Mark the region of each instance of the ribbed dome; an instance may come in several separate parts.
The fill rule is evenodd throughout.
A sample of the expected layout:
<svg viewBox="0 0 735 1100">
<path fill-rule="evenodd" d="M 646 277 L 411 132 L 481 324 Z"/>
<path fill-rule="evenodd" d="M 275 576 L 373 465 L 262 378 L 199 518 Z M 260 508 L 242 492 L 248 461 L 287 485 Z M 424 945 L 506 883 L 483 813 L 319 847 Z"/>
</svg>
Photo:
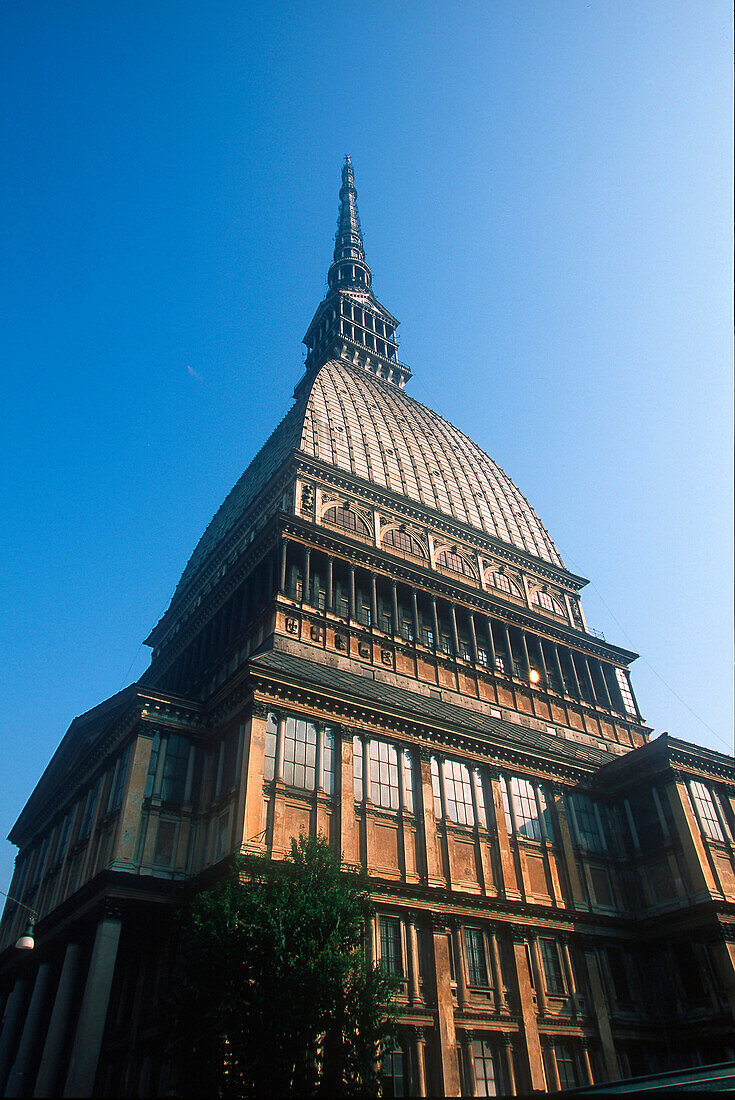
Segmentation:
<svg viewBox="0 0 735 1100">
<path fill-rule="evenodd" d="M 369 372 L 338 361 L 329 361 L 320 369 L 312 385 L 306 411 L 300 445 L 303 452 L 346 471 L 359 478 L 398 493 L 555 565 L 562 566 L 561 558 L 547 532 L 530 505 L 506 474 L 474 443 L 458 429 L 395 386 L 385 384 Z"/>
<path fill-rule="evenodd" d="M 317 371 L 310 385 L 300 385 L 298 400 L 247 468 L 203 534 L 181 578 L 177 593 L 186 587 L 221 540 L 243 514 L 289 455 L 297 451 L 344 471 L 368 483 L 389 489 L 559 567 L 564 565 L 549 535 L 530 505 L 506 474 L 470 439 L 443 418 L 411 398 L 403 390 L 382 381 L 368 371 L 331 359 Z"/>
</svg>

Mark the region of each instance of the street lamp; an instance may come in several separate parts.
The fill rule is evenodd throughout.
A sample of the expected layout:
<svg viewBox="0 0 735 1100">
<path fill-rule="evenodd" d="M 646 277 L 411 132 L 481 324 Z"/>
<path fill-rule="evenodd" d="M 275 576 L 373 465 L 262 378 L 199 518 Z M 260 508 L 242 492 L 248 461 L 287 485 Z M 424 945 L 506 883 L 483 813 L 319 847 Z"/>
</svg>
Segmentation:
<svg viewBox="0 0 735 1100">
<path fill-rule="evenodd" d="M 15 944 L 16 949 L 21 950 L 32 950 L 35 946 L 34 930 L 38 919 L 37 912 L 15 898 L 0 889 L 0 893 L 10 901 L 24 909 L 29 913 L 28 923 L 24 932 L 18 939 Z"/>
</svg>

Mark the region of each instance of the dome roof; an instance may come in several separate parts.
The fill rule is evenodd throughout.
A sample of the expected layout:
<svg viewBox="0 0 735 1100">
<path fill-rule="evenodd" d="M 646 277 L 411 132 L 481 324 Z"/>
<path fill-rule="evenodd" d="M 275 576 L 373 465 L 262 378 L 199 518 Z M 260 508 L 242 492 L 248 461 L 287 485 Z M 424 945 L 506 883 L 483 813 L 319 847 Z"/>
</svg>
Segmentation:
<svg viewBox="0 0 735 1100">
<path fill-rule="evenodd" d="M 475 443 L 444 419 L 407 395 L 402 389 L 386 383 L 365 369 L 335 359 L 322 364 L 309 383 L 299 385 L 298 400 L 238 481 L 207 528 L 188 563 L 178 587 L 177 594 L 187 586 L 222 539 L 244 513 L 290 453 L 299 452 L 345 472 L 369 484 L 385 488 L 563 569 L 563 564 L 551 538 L 531 506 L 510 479 Z"/>
</svg>

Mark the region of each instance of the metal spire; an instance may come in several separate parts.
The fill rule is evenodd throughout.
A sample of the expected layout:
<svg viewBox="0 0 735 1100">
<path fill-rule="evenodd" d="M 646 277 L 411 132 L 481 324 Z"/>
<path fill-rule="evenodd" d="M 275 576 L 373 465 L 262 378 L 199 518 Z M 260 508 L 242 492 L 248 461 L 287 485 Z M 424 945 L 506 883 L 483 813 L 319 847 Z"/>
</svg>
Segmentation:
<svg viewBox="0 0 735 1100">
<path fill-rule="evenodd" d="M 350 287 L 369 288 L 372 281 L 372 274 L 365 260 L 364 247 L 356 200 L 357 196 L 354 180 L 354 173 L 350 156 L 346 153 L 342 173 L 342 185 L 339 192 L 340 204 L 337 231 L 335 237 L 334 262 L 330 268 L 328 275 L 328 282 L 331 289 L 338 285 L 343 288 Z"/>
</svg>

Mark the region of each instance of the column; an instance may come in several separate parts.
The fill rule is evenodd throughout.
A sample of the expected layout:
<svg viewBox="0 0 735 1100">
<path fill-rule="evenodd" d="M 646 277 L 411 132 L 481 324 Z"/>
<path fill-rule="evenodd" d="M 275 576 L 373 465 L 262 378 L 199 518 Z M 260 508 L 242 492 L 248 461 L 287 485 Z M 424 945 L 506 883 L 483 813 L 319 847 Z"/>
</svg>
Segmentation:
<svg viewBox="0 0 735 1100">
<path fill-rule="evenodd" d="M 475 665 L 478 665 L 478 650 L 476 632 L 473 612 L 468 610 L 467 615 L 472 658 Z"/>
<path fill-rule="evenodd" d="M 523 1022 L 528 1068 L 530 1091 L 538 1090 L 546 1092 L 546 1087 L 536 1013 L 529 969 L 526 955 L 525 936 L 522 929 L 513 929 L 514 941 L 513 945 L 520 1004 Z"/>
<path fill-rule="evenodd" d="M 72 942 L 67 945 L 38 1071 L 35 1084 L 34 1097 L 51 1097 L 57 1095 L 60 1083 L 59 1078 L 65 1053 L 68 1048 L 68 1044 L 74 996 L 81 958 L 81 947 L 79 943 Z"/>
<path fill-rule="evenodd" d="M 461 928 L 457 923 L 453 923 L 451 927 L 451 934 L 454 946 L 455 968 L 455 973 L 457 988 L 457 993 L 458 1007 L 461 1009 L 465 1007 L 468 999 L 466 977 L 465 957 L 463 939 Z"/>
<path fill-rule="evenodd" d="M 436 596 L 431 595 L 432 620 L 434 635 L 434 642 L 435 648 L 438 652 L 441 647 Z"/>
<path fill-rule="evenodd" d="M 438 839 L 433 794 L 430 753 L 424 749 L 419 749 L 420 768 L 421 796 L 423 809 L 423 839 L 425 848 L 426 870 L 429 885 L 444 886 L 441 870 L 438 847 Z M 417 821 L 422 820 L 417 813 Z"/>
<path fill-rule="evenodd" d="M 411 587 L 411 602 L 414 638 L 415 644 L 418 644 L 420 640 L 420 633 L 419 620 L 416 589 Z"/>
<path fill-rule="evenodd" d="M 486 631 L 488 647 L 489 661 L 489 668 L 494 671 L 496 671 L 496 654 L 492 628 L 492 622 L 489 617 L 485 620 L 486 624 Z"/>
<path fill-rule="evenodd" d="M 425 1062 L 425 1048 L 426 1042 L 424 1029 L 418 1027 L 414 1032 L 414 1044 L 413 1044 L 416 1079 L 413 1083 L 415 1096 L 425 1097 L 427 1093 Z"/>
<path fill-rule="evenodd" d="M 587 944 L 584 949 L 584 957 L 588 972 L 591 995 L 601 1041 L 602 1051 L 607 1081 L 617 1081 L 620 1075 L 609 1016 L 606 1002 L 595 947 Z"/>
<path fill-rule="evenodd" d="M 520 633 L 521 637 L 523 655 L 525 664 L 527 678 L 530 679 L 531 666 L 525 631 L 521 629 Z"/>
<path fill-rule="evenodd" d="M 415 914 L 411 912 L 406 916 L 406 925 L 410 968 L 409 973 L 409 992 L 411 1003 L 415 1004 L 420 1001 L 420 974 L 417 931 L 415 923 L 416 919 Z"/>
<path fill-rule="evenodd" d="M 515 1095 L 516 1091 L 516 1085 L 513 1052 L 513 1041 L 511 1035 L 504 1035 L 502 1041 L 503 1057 L 506 1082 L 506 1091 L 508 1095 Z"/>
<path fill-rule="evenodd" d="M 433 932 L 435 983 L 437 1003 L 440 1086 L 439 1093 L 447 1096 L 457 1096 L 461 1093 L 451 984 L 449 954 L 449 944 L 444 923 L 438 918 L 434 925 Z"/>
<path fill-rule="evenodd" d="M 547 1013 L 547 1004 L 545 986 L 545 975 L 540 956 L 540 950 L 537 935 L 528 936 L 530 950 L 531 962 L 533 969 L 535 990 L 538 1009 L 538 1013 L 541 1017 L 545 1017 Z"/>
<path fill-rule="evenodd" d="M 548 1069 L 549 1077 L 548 1083 L 550 1092 L 556 1092 L 560 1091 L 561 1087 L 553 1040 L 548 1036 L 544 1038 L 543 1046 L 546 1052 L 546 1065 Z"/>
<path fill-rule="evenodd" d="M 569 886 L 574 906 L 580 909 L 588 909 L 574 851 L 561 789 L 556 784 L 552 784 L 550 789 L 553 797 L 553 804 L 555 813 L 557 834 L 561 841 Z"/>
<path fill-rule="evenodd" d="M 613 708 L 612 700 L 608 688 L 606 678 L 604 674 L 604 670 L 600 662 L 597 663 L 603 688 L 603 694 L 608 708 L 612 710 Z"/>
<path fill-rule="evenodd" d="M 495 835 L 497 841 L 503 891 L 506 897 L 516 899 L 520 898 L 513 855 L 510 844 L 502 798 L 501 778 L 498 772 L 490 772 L 490 784 L 492 795 L 492 804 L 490 808 L 494 811 Z"/>
<path fill-rule="evenodd" d="M 687 787 L 683 778 L 678 778 L 666 788 L 674 819 L 679 840 L 695 894 L 698 898 L 722 897 L 711 868 L 708 854 L 697 822 L 694 815 Z"/>
<path fill-rule="evenodd" d="M 340 746 L 340 838 L 343 866 L 347 870 L 358 869 L 360 862 L 358 829 L 355 813 L 353 771 L 353 735 L 351 730 L 345 727 L 334 728 L 336 739 Z"/>
<path fill-rule="evenodd" d="M 471 1096 L 476 1096 L 476 1082 L 474 1068 L 474 1060 L 472 1048 L 473 1036 L 473 1032 L 469 1030 L 463 1029 L 459 1034 L 459 1040 L 462 1052 L 462 1060 L 464 1064 L 464 1072 L 466 1095 Z"/>
<path fill-rule="evenodd" d="M 398 601 L 397 594 L 397 583 L 394 579 L 391 583 L 392 612 L 393 618 L 393 633 L 397 634 L 399 630 Z"/>
<path fill-rule="evenodd" d="M 51 963 L 45 960 L 39 966 L 16 1057 L 15 1063 L 4 1095 L 8 1097 L 20 1097 L 30 1095 L 35 1059 L 41 1035 L 41 1031 L 44 1020 L 44 1012 L 53 974 Z"/>
<path fill-rule="evenodd" d="M 509 632 L 507 624 L 502 623 L 502 629 L 508 663 L 508 675 L 512 677 L 515 676 L 515 666 Z"/>
<path fill-rule="evenodd" d="M 320 722 L 316 724 L 317 739 L 315 769 L 315 777 L 316 781 L 315 786 L 317 791 L 324 793 L 323 771 L 324 751 L 324 725 Z"/>
<path fill-rule="evenodd" d="M 327 559 L 326 582 L 326 590 L 325 607 L 328 612 L 333 613 L 334 609 L 333 559 L 331 555 Z"/>
<path fill-rule="evenodd" d="M 253 704 L 250 720 L 245 725 L 240 785 L 240 797 L 242 801 L 238 803 L 238 814 L 240 822 L 241 836 L 240 849 L 261 853 L 263 846 L 263 785 L 267 716 L 268 710 L 260 701 Z"/>
<path fill-rule="evenodd" d="M 350 563 L 348 567 L 348 615 L 350 620 L 354 621 L 356 614 L 355 587 L 355 566 Z"/>
<path fill-rule="evenodd" d="M 493 930 L 489 930 L 486 935 L 490 945 L 490 958 L 493 981 L 494 1000 L 496 1009 L 503 1012 L 507 1007 L 504 991 L 504 984 L 502 971 L 497 933 Z"/>
<path fill-rule="evenodd" d="M 73 1045 L 63 1096 L 68 1097 L 90 1096 L 93 1092 L 99 1057 L 108 1009 L 109 999 L 123 919 L 118 916 L 105 916 L 98 923 Z"/>
<path fill-rule="evenodd" d="M 595 1084 L 588 1047 L 583 1039 L 581 1046 L 582 1061 L 587 1079 L 587 1083 L 591 1085 Z"/>
<path fill-rule="evenodd" d="M 311 554 L 311 549 L 304 546 L 303 564 L 302 603 L 311 604 L 310 593 L 310 588 L 311 576 L 310 572 Z"/>
<path fill-rule="evenodd" d="M 456 610 L 454 604 L 450 602 L 449 606 L 450 614 L 450 621 L 452 637 L 452 641 L 455 657 L 459 657 L 460 653 L 456 615 Z"/>
<path fill-rule="evenodd" d="M 10 996 L 0 1037 L 0 1092 L 2 1091 L 9 1071 L 14 1061 L 16 1042 L 23 1021 L 29 980 L 25 975 L 16 979 Z"/>
<path fill-rule="evenodd" d="M 139 830 L 141 826 L 142 809 L 153 741 L 152 736 L 148 731 L 142 731 L 130 751 L 131 757 L 128 768 L 128 774 L 122 796 L 116 839 L 112 853 L 113 859 L 111 865 L 112 870 L 133 870 Z M 159 752 L 162 780 L 162 768 L 161 753 Z"/>
<path fill-rule="evenodd" d="M 591 692 L 591 700 L 594 704 L 599 702 L 593 679 L 589 661 L 586 655 L 582 653 L 582 658 L 585 677 Z"/>
<path fill-rule="evenodd" d="M 577 1016 L 579 1009 L 577 990 L 572 963 L 568 939 L 566 935 L 559 936 L 562 965 L 566 983 L 569 993 L 570 1003 L 573 1015 Z"/>
<path fill-rule="evenodd" d="M 379 627 L 378 614 L 377 596 L 376 577 L 374 572 L 371 572 L 370 577 L 370 590 L 371 612 L 371 618 L 373 627 Z"/>
<path fill-rule="evenodd" d="M 541 665 L 541 669 L 544 679 L 544 685 L 548 691 L 549 684 L 548 671 L 545 658 L 542 641 L 540 637 L 536 637 L 536 641 Z"/>
<path fill-rule="evenodd" d="M 280 590 L 281 594 L 285 594 L 286 589 L 287 569 L 287 552 L 288 540 L 283 538 L 280 545 Z M 244 591 L 243 593 L 243 606 L 244 604 Z"/>
<path fill-rule="evenodd" d="M 283 783 L 284 767 L 285 735 L 285 725 L 286 719 L 281 715 L 276 715 L 277 721 L 276 753 L 274 779 Z"/>
<path fill-rule="evenodd" d="M 567 651 L 569 659 L 569 663 L 572 673 L 573 685 L 577 699 L 581 701 L 582 699 L 582 694 L 576 667 L 573 651 L 571 649 Z"/>
</svg>

